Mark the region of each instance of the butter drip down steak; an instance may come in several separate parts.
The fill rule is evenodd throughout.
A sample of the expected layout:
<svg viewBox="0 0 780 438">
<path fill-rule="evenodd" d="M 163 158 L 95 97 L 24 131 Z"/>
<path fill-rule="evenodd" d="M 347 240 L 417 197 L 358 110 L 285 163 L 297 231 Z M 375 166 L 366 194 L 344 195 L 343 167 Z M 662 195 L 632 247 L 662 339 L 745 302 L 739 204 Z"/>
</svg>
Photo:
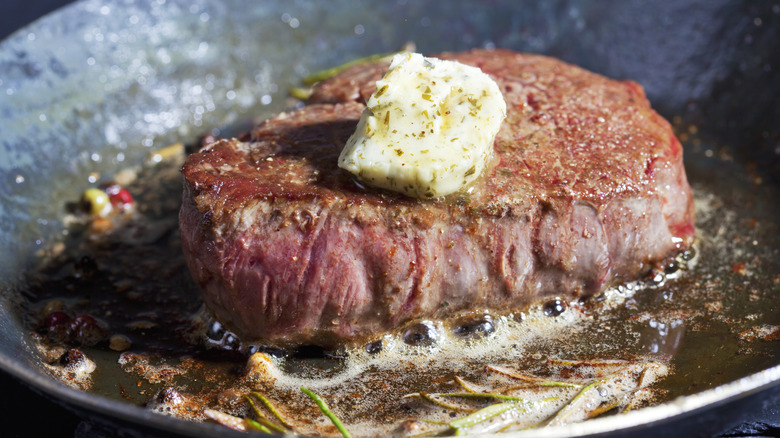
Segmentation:
<svg viewBox="0 0 780 438">
<path fill-rule="evenodd" d="M 358 122 L 366 100 L 389 63 L 383 62 L 354 66 L 317 86 L 307 107 L 269 119 L 257 126 L 246 141 L 220 140 L 190 156 L 182 169 L 185 179 L 180 222 L 183 249 L 191 271 L 202 292 L 206 305 L 222 323 L 244 340 L 275 344 L 316 344 L 329 346 L 378 334 L 418 318 L 439 318 L 471 309 L 516 309 L 547 296 L 585 297 L 613 285 L 639 279 L 655 265 L 691 246 L 695 235 L 692 195 L 683 166 L 681 146 L 667 121 L 653 111 L 638 83 L 615 81 L 547 57 L 497 50 L 439 54 L 480 68 L 498 83 L 507 103 L 507 116 L 494 142 L 494 155 L 483 177 L 468 190 L 439 200 L 421 201 L 363 186 L 336 165 L 339 153 Z"/>
</svg>

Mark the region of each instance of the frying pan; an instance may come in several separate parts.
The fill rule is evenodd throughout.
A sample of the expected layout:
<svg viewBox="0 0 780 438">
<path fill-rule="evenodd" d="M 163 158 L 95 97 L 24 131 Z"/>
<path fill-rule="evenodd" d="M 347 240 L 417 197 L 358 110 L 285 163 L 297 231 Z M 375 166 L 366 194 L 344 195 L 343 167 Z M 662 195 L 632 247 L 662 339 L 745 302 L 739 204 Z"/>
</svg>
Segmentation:
<svg viewBox="0 0 780 438">
<path fill-rule="evenodd" d="M 215 425 L 190 423 L 156 414 L 137 406 L 65 387 L 42 369 L 23 321 L 25 275 L 34 265 L 36 252 L 62 234 L 63 203 L 88 186 L 89 172 L 112 173 L 125 166 L 141 162 L 150 150 L 179 140 L 192 141 L 202 132 L 225 126 L 245 125 L 287 107 L 286 92 L 304 74 L 373 53 L 392 52 L 412 40 L 423 53 L 492 46 L 551 55 L 616 79 L 633 79 L 643 85 L 655 109 L 680 126 L 694 126 L 700 142 L 685 142 L 690 179 L 715 177 L 724 192 L 746 175 L 770 189 L 780 183 L 780 138 L 778 134 L 780 83 L 776 78 L 780 63 L 780 2 L 681 1 L 537 2 L 495 1 L 473 2 L 400 1 L 364 4 L 340 0 L 328 2 L 155 1 L 135 3 L 93 0 L 74 3 L 12 35 L 0 44 L 0 131 L 3 135 L 0 156 L 0 248 L 0 369 L 80 414 L 118 428 L 128 435 L 233 436 L 238 434 Z M 535 436 L 629 436 L 646 435 L 711 436 L 763 409 L 777 409 L 780 390 L 780 358 L 720 385 L 635 412 L 537 432 Z M 777 255 L 777 239 L 768 234 L 761 244 L 770 246 L 767 253 Z M 777 264 L 769 264 L 757 281 L 778 275 Z M 713 152 L 728 159 L 707 161 Z"/>
</svg>

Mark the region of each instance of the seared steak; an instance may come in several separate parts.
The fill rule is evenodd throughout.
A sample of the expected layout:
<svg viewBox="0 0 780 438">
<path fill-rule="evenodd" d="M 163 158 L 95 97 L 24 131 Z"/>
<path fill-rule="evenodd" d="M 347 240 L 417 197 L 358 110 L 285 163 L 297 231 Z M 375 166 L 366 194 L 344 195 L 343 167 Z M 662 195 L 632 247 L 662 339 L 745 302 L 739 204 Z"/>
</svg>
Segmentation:
<svg viewBox="0 0 780 438">
<path fill-rule="evenodd" d="M 307 343 L 326 345 L 371 336 L 417 318 L 436 318 L 475 308 L 509 310 L 547 296 L 586 297 L 606 287 L 639 278 L 654 265 L 689 247 L 694 237 L 692 197 L 683 166 L 681 146 L 667 122 L 652 110 L 639 84 L 614 81 L 547 57 L 502 51 L 477 51 L 439 56 L 480 67 L 497 81 L 505 95 L 508 115 L 496 139 L 494 157 L 483 178 L 468 191 L 439 200 L 417 201 L 401 195 L 363 187 L 337 165 L 337 157 L 356 124 L 374 82 L 386 67 L 381 63 L 356 66 L 321 84 L 311 98 L 319 102 L 265 121 L 252 131 L 248 141 L 221 140 L 190 156 L 183 168 L 185 182 L 180 221 L 184 253 L 206 303 L 220 321 L 244 339 L 274 344 Z"/>
</svg>

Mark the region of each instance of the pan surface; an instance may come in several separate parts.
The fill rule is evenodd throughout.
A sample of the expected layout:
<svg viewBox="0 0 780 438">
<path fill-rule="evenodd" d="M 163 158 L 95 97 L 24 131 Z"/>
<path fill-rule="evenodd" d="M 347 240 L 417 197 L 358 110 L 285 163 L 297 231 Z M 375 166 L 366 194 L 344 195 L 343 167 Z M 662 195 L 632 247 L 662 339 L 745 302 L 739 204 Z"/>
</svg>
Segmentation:
<svg viewBox="0 0 780 438">
<path fill-rule="evenodd" d="M 686 147 L 687 174 L 699 196 L 700 224 L 711 230 L 703 238 L 698 269 L 708 270 L 699 280 L 714 283 L 708 305 L 737 310 L 700 331 L 689 326 L 676 360 L 704 368 L 700 376 L 674 374 L 670 385 L 680 391 L 667 403 L 635 412 L 541 432 L 545 436 L 655 433 L 667 427 L 682 435 L 686 427 L 705 434 L 718 432 L 779 387 L 778 340 L 748 339 L 760 327 L 779 327 L 780 273 L 776 195 L 780 165 L 777 121 L 780 84 L 771 76 L 780 66 L 775 45 L 780 27 L 780 5 L 771 1 L 748 5 L 732 2 L 664 2 L 663 7 L 637 2 L 475 2 L 452 5 L 439 2 L 386 2 L 379 6 L 346 2 L 183 2 L 167 0 L 147 3 L 87 1 L 76 3 L 14 34 L 0 45 L 0 130 L 3 134 L 0 169 L 3 186 L 0 208 L 0 242 L 5 250 L 0 257 L 0 368 L 77 410 L 125 425 L 187 436 L 233 433 L 215 425 L 183 422 L 114 398 L 74 390 L 59 383 L 43 368 L 25 322 L 27 273 L 36 265 L 36 254 L 62 238 L 64 204 L 90 185 L 90 175 L 107 174 L 144 161 L 149 152 L 176 141 L 194 142 L 202 132 L 226 126 L 243 126 L 290 106 L 286 91 L 308 73 L 366 55 L 394 51 L 411 39 L 422 53 L 493 46 L 551 55 L 617 79 L 632 79 L 643 85 L 655 107 L 675 124 Z M 721 342 L 734 347 L 729 353 L 708 355 Z M 710 412 L 708 423 L 691 421 Z M 722 323 L 729 318 L 741 321 L 737 324 Z"/>
</svg>

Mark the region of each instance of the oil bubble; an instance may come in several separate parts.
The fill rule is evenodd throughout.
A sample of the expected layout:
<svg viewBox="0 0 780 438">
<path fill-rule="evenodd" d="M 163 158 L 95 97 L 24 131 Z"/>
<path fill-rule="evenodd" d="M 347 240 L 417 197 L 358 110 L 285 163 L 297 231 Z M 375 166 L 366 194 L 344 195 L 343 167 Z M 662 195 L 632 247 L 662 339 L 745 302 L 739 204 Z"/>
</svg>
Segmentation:
<svg viewBox="0 0 780 438">
<path fill-rule="evenodd" d="M 365 350 L 367 353 L 372 355 L 377 354 L 381 352 L 383 348 L 383 340 L 379 340 L 374 342 L 370 343 L 365 346 Z"/>
<path fill-rule="evenodd" d="M 454 330 L 454 332 L 457 336 L 468 339 L 475 339 L 482 338 L 494 332 L 495 328 L 492 320 L 489 315 L 484 315 L 476 319 L 466 320 L 460 322 Z"/>
<path fill-rule="evenodd" d="M 205 335 L 210 339 L 217 341 L 219 341 L 225 336 L 226 330 L 219 321 L 214 321 L 209 327 Z"/>
<path fill-rule="evenodd" d="M 439 334 L 432 322 L 425 321 L 413 325 L 404 331 L 402 338 L 406 344 L 414 346 L 430 346 L 436 343 Z"/>
<path fill-rule="evenodd" d="M 546 302 L 543 306 L 543 311 L 545 315 L 551 317 L 555 317 L 561 315 L 566 309 L 566 303 L 562 300 L 558 298 Z"/>
</svg>

